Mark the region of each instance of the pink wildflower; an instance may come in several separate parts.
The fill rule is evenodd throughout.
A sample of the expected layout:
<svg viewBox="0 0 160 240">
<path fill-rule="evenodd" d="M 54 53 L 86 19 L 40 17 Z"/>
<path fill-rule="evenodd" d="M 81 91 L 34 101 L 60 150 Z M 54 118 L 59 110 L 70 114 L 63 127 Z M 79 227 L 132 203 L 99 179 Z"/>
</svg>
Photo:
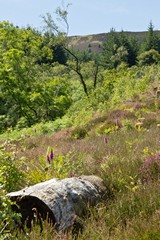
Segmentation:
<svg viewBox="0 0 160 240">
<path fill-rule="evenodd" d="M 50 161 L 53 160 L 54 156 L 53 149 L 51 149 L 50 154 Z"/>
</svg>

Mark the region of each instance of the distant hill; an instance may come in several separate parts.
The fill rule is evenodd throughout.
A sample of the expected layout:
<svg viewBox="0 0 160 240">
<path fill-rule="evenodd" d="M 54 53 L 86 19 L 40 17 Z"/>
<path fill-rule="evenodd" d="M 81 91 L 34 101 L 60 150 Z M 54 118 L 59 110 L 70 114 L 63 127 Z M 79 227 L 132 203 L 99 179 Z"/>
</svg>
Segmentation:
<svg viewBox="0 0 160 240">
<path fill-rule="evenodd" d="M 87 50 L 91 52 L 96 53 L 101 52 L 103 43 L 106 39 L 107 40 L 108 33 L 99 33 L 101 34 L 97 34 L 82 36 L 72 36 L 68 37 L 68 43 L 70 48 L 77 50 L 83 51 L 87 51 Z M 129 36 L 134 37 L 140 42 L 141 42 L 145 39 L 147 32 L 148 31 L 140 32 L 129 32 L 125 31 L 127 32 L 123 32 Z M 160 38 L 160 31 L 156 31 L 156 32 L 159 36 Z"/>
<path fill-rule="evenodd" d="M 87 50 L 93 52 L 100 52 L 102 47 L 103 42 L 105 41 L 107 37 L 107 33 L 100 33 L 102 34 L 97 34 L 82 36 L 72 36 L 68 38 L 69 47 L 73 49 L 74 49 L 78 50 L 83 51 Z"/>
</svg>

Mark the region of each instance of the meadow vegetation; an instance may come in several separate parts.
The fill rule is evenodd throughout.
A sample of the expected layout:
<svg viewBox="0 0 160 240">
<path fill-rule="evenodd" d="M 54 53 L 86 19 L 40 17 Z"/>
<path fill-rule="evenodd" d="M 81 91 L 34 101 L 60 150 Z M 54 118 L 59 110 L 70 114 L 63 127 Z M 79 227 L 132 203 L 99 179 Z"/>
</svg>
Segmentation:
<svg viewBox="0 0 160 240">
<path fill-rule="evenodd" d="M 159 46 L 153 32 L 149 29 L 149 38 L 146 37 L 146 42 L 141 44 L 141 48 L 131 52 L 133 41 L 127 39 L 122 35 L 117 39 L 117 34 L 112 30 L 109 45 L 115 37 L 118 46 L 114 46 L 110 63 L 106 55 L 107 47 L 101 56 L 92 55 L 92 59 L 84 60 L 83 53 L 79 59 L 78 53 L 68 56 L 65 51 L 64 38 L 58 36 L 43 35 L 31 29 L 19 29 L 9 23 L 3 22 L 0 26 L 0 102 L 1 106 L 0 113 L 0 218 L 0 239 L 24 239 L 39 240 L 62 239 L 66 240 L 73 239 L 72 230 L 58 234 L 48 223 L 44 221 L 44 230 L 41 234 L 38 226 L 33 226 L 30 233 L 26 228 L 26 234 L 16 228 L 14 223 L 20 221 L 20 216 L 12 211 L 12 204 L 5 194 L 52 178 L 63 178 L 75 176 L 96 174 L 102 178 L 107 188 L 105 203 L 99 205 L 92 209 L 85 219 L 81 219 L 84 228 L 77 239 L 116 240 L 160 240 L 160 190 L 159 185 L 160 179 L 160 73 Z M 136 57 L 131 63 L 131 55 Z M 152 42 L 151 48 L 155 51 L 150 51 L 149 46 Z M 127 45 L 130 56 L 126 51 Z M 63 63 L 59 60 L 63 56 Z M 83 83 L 87 89 L 86 93 Z"/>
</svg>

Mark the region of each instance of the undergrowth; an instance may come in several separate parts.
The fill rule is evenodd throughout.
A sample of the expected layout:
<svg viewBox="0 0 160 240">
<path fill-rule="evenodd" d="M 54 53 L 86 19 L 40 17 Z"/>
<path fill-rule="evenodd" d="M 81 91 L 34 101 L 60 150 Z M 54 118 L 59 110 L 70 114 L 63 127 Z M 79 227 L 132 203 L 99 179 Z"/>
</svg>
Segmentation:
<svg viewBox="0 0 160 240">
<path fill-rule="evenodd" d="M 67 240 L 74 239 L 71 229 L 66 232 L 58 233 L 46 222 L 44 222 L 44 231 L 40 233 L 38 226 L 34 226 L 32 230 L 26 234 L 14 228 L 14 219 L 19 222 L 19 217 L 12 212 L 11 207 L 12 203 L 5 197 L 6 193 L 17 190 L 30 185 L 53 178 L 58 178 L 62 179 L 68 177 L 94 174 L 99 176 L 103 179 L 107 189 L 105 203 L 101 204 L 90 210 L 90 214 L 85 218 L 81 220 L 83 224 L 83 230 L 77 237 L 78 240 L 107 240 L 160 240 L 160 203 L 159 199 L 160 167 L 160 136 L 159 132 L 160 116 L 160 105 L 159 100 L 152 96 L 150 92 L 153 86 L 153 82 L 160 74 L 157 66 L 155 76 L 153 67 L 152 67 L 146 71 L 147 68 L 141 70 L 133 69 L 127 70 L 124 75 L 125 82 L 122 77 L 125 70 L 121 68 L 121 73 L 110 71 L 106 72 L 106 78 L 100 92 L 106 88 L 106 92 L 109 87 L 107 80 L 114 76 L 114 84 L 117 90 L 112 92 L 108 98 L 108 104 L 105 100 L 101 103 L 98 111 L 98 100 L 90 99 L 88 104 L 82 106 L 82 101 L 75 103 L 65 117 L 52 122 L 38 124 L 26 129 L 10 129 L 0 136 L 0 188 L 1 194 L 0 215 L 1 219 L 0 230 L 0 239 L 15 239 L 48 240 L 52 239 L 59 240 Z M 134 75 L 134 70 L 138 73 Z M 87 103 L 86 98 L 83 102 Z M 126 83 L 130 80 L 129 84 Z"/>
</svg>

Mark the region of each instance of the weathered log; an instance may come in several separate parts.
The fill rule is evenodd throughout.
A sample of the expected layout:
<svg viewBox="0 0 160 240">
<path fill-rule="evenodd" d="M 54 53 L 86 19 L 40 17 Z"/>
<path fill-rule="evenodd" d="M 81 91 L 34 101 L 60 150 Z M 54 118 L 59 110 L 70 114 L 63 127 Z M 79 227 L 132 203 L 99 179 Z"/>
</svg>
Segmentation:
<svg viewBox="0 0 160 240">
<path fill-rule="evenodd" d="M 101 178 L 91 175 L 92 176 L 87 176 L 67 178 L 62 180 L 58 179 L 53 179 L 43 182 L 37 184 L 33 186 L 28 187 L 19 191 L 7 194 L 8 198 L 9 197 L 19 205 L 18 209 L 15 205 L 15 210 L 20 212 L 22 216 L 22 227 L 25 223 L 27 227 L 31 228 L 32 222 L 36 215 L 42 230 L 42 220 L 48 219 L 54 226 L 57 231 L 65 230 L 71 226 L 81 217 L 85 214 L 89 206 L 94 206 L 98 203 L 103 201 L 103 197 L 105 193 L 106 189 Z"/>
</svg>

